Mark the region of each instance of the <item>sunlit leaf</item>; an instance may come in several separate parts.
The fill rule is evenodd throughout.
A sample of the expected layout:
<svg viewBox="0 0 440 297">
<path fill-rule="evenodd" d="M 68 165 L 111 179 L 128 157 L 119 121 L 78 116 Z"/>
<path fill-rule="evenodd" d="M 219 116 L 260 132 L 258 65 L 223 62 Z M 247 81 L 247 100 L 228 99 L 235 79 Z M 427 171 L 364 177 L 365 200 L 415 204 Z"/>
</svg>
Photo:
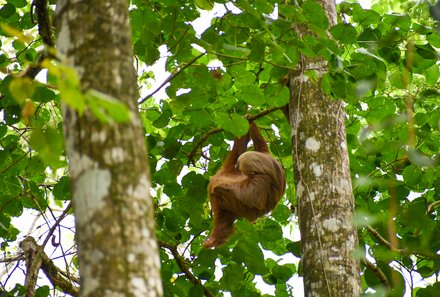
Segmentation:
<svg viewBox="0 0 440 297">
<path fill-rule="evenodd" d="M 32 132 L 30 139 L 30 143 L 33 149 L 37 151 L 46 164 L 54 168 L 58 168 L 62 164 L 60 160 L 61 153 L 64 145 L 62 136 L 56 128 L 48 127 L 44 129 L 37 129 Z"/>
<path fill-rule="evenodd" d="M 214 6 L 214 5 L 213 1 L 209 0 L 194 0 L 194 2 L 196 5 L 198 7 L 204 10 L 212 10 Z"/>
<path fill-rule="evenodd" d="M 11 93 L 17 101 L 18 103 L 22 104 L 24 103 L 26 99 L 31 98 L 35 91 L 35 86 L 31 79 L 26 77 L 24 78 L 17 78 L 11 81 L 10 85 L 9 83 L 9 88 Z"/>
<path fill-rule="evenodd" d="M 90 90 L 85 93 L 86 103 L 92 112 L 100 121 L 107 122 L 111 121 L 122 122 L 127 122 L 130 118 L 130 112 L 128 108 L 125 104 L 118 100 L 108 95 L 98 91 L 94 90 Z"/>
<path fill-rule="evenodd" d="M 244 118 L 236 114 L 229 114 L 231 115 L 226 115 L 217 119 L 219 126 L 236 136 L 241 136 L 247 133 L 249 125 L 248 121 Z"/>
</svg>

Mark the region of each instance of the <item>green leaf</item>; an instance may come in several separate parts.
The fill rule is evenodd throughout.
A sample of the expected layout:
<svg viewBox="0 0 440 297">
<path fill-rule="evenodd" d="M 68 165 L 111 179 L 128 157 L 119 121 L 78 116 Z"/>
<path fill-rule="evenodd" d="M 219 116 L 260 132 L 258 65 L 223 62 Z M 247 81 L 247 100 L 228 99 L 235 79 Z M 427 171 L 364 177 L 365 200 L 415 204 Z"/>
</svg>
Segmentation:
<svg viewBox="0 0 440 297">
<path fill-rule="evenodd" d="M 280 283 L 284 283 L 288 281 L 292 276 L 293 275 L 293 271 L 286 265 L 275 265 L 272 270 L 272 274 L 277 278 L 277 282 Z"/>
<path fill-rule="evenodd" d="M 339 23 L 331 28 L 330 31 L 334 38 L 340 41 L 344 44 L 354 44 L 357 40 L 357 33 L 353 26 L 349 24 L 341 23 Z"/>
<path fill-rule="evenodd" d="M 45 87 L 39 86 L 37 86 L 35 90 L 35 92 L 33 98 L 34 101 L 45 103 L 49 102 L 55 99 L 56 97 L 56 93 L 53 91 Z"/>
<path fill-rule="evenodd" d="M 269 14 L 273 12 L 274 10 L 274 9 L 273 5 L 269 2 L 265 0 L 256 0 L 251 4 L 253 4 L 256 10 L 265 14 Z"/>
<path fill-rule="evenodd" d="M 228 265 L 223 269 L 223 275 L 220 281 L 223 287 L 227 288 L 232 291 L 233 290 L 237 289 L 241 284 L 242 279 L 245 273 L 244 269 L 242 266 L 235 263 L 232 263 Z"/>
<path fill-rule="evenodd" d="M 430 67 L 436 63 L 438 59 L 436 51 L 432 46 L 428 44 L 423 44 L 425 45 L 414 45 L 414 48 L 408 48 L 407 53 L 406 51 L 407 59 L 409 60 L 413 59 L 413 67 L 419 69 L 417 70 L 422 70 Z"/>
<path fill-rule="evenodd" d="M 233 114 L 227 115 L 224 116 L 217 119 L 218 126 L 222 128 L 226 131 L 231 133 L 236 136 L 241 136 L 247 133 L 248 129 L 249 129 L 249 125 L 248 121 L 241 116 L 234 113 Z"/>
<path fill-rule="evenodd" d="M 260 236 L 262 241 L 274 241 L 278 240 L 282 238 L 282 230 L 280 225 L 274 221 L 269 219 L 267 219 L 263 222 L 262 223 L 262 227 L 259 233 Z"/>
<path fill-rule="evenodd" d="M 292 214 L 291 210 L 283 204 L 281 203 L 279 203 L 271 215 L 276 221 L 283 223 L 287 223 L 288 221 L 288 220 Z"/>
<path fill-rule="evenodd" d="M 407 71 L 405 67 L 402 65 L 397 66 L 393 65 L 394 66 L 390 69 L 390 73 L 388 78 L 392 86 L 393 86 L 400 89 L 406 89 L 407 86 L 409 82 L 411 82 L 412 77 L 411 73 Z"/>
<path fill-rule="evenodd" d="M 268 85 L 264 90 L 264 95 L 267 99 L 268 102 L 270 106 L 276 106 L 280 107 L 285 105 L 289 102 L 290 98 L 290 89 L 287 87 L 280 84 L 271 84 L 273 85 Z"/>
<path fill-rule="evenodd" d="M 214 6 L 214 2 L 210 0 L 194 0 L 195 5 L 201 9 L 206 10 L 212 10 Z"/>
<path fill-rule="evenodd" d="M 25 0 L 7 0 L 7 2 L 12 4 L 17 8 L 23 8 L 27 6 L 28 4 L 29 3 Z"/>
<path fill-rule="evenodd" d="M 162 112 L 162 114 L 153 122 L 153 126 L 157 128 L 163 128 L 167 126 L 171 119 L 172 113 L 170 109 L 167 109 Z"/>
<path fill-rule="evenodd" d="M 180 150 L 182 146 L 182 144 L 174 138 L 168 138 L 166 139 L 165 140 L 165 144 L 163 154 L 164 157 L 168 159 L 172 159 L 173 158 L 177 155 Z"/>
<path fill-rule="evenodd" d="M 9 202 L 10 198 L 18 195 L 21 193 L 22 189 L 20 182 L 17 177 L 13 176 L 2 176 L 2 179 L 0 179 L 0 186 L 2 190 L 2 197 L 0 197 L 0 198 L 4 198 L 6 195 Z M 0 203 L 0 205 L 2 205 L 7 201 L 2 201 L 2 203 Z M 8 206 L 5 203 L 3 207 Z M 12 198 L 10 202 L 14 202 L 12 200 Z M 3 164 L 2 169 L 4 168 Z"/>
<path fill-rule="evenodd" d="M 262 61 L 260 60 L 264 59 L 265 51 L 265 44 L 260 38 L 256 37 L 257 38 L 253 38 L 250 45 L 251 49 L 251 54 L 250 52 L 249 58 L 254 61 Z"/>
<path fill-rule="evenodd" d="M 46 210 L 48 205 L 48 201 L 46 198 L 45 192 L 38 187 L 37 183 L 33 182 L 29 182 L 24 185 L 24 192 L 22 196 L 21 194 L 20 201 L 25 208 L 30 208 L 35 210 L 42 211 Z"/>
<path fill-rule="evenodd" d="M 233 256 L 237 261 L 244 262 L 250 272 L 256 274 L 262 274 L 266 273 L 267 269 L 264 264 L 264 257 L 262 251 L 254 238 L 246 237 L 242 237 L 239 241 L 237 245 L 234 250 L 234 254 Z M 250 254 L 253 257 L 249 257 Z"/>
<path fill-rule="evenodd" d="M 264 105 L 262 104 L 266 103 L 266 99 L 263 94 L 260 88 L 256 85 L 249 85 L 241 87 L 241 90 L 240 99 L 252 105 L 259 106 Z"/>
<path fill-rule="evenodd" d="M 131 114 L 127 106 L 123 103 L 115 98 L 101 92 L 94 90 L 88 90 L 85 95 L 86 101 L 89 107 L 92 112 L 100 121 L 105 122 L 112 122 L 113 120 L 119 123 L 128 122 L 131 116 Z"/>
<path fill-rule="evenodd" d="M 433 86 L 434 85 L 437 83 L 440 76 L 440 72 L 439 67 L 435 64 L 432 65 L 432 66 L 425 69 L 424 68 L 423 74 L 425 77 L 428 84 Z"/>
<path fill-rule="evenodd" d="M 58 168 L 62 164 L 60 160 L 61 153 L 63 148 L 63 137 L 55 128 L 49 127 L 45 129 L 37 129 L 32 132 L 30 139 L 30 144 L 33 149 L 36 150 L 47 165 L 54 168 Z"/>
<path fill-rule="evenodd" d="M 376 42 L 380 40 L 381 36 L 381 31 L 377 29 L 368 28 L 368 27 L 362 31 L 358 38 L 358 43 L 364 47 L 369 48 L 370 46 L 376 44 L 373 42 Z"/>
<path fill-rule="evenodd" d="M 23 104 L 26 100 L 26 99 L 31 98 L 35 91 L 35 87 L 32 80 L 27 77 L 23 77 L 25 78 L 16 78 L 9 83 L 9 88 L 11 93 L 17 101 L 19 104 Z"/>
<path fill-rule="evenodd" d="M 50 290 L 49 286 L 45 285 L 47 286 L 42 286 L 36 289 L 35 293 L 35 297 L 45 297 L 49 296 Z"/>
<path fill-rule="evenodd" d="M 434 46 L 432 47 L 440 48 L 440 35 L 435 32 L 431 32 L 433 33 L 427 35 L 426 38 L 430 45 Z"/>
<path fill-rule="evenodd" d="M 436 50 L 429 44 L 425 44 L 423 45 L 415 45 L 416 51 L 420 56 L 426 59 L 437 59 L 438 57 Z"/>
<path fill-rule="evenodd" d="M 0 17 L 5 19 L 10 17 L 15 14 L 16 9 L 15 6 L 9 3 L 7 3 L 3 5 L 3 6 L 0 10 Z"/>
<path fill-rule="evenodd" d="M 71 193 L 71 189 L 70 178 L 66 176 L 62 176 L 53 189 L 53 194 L 55 199 L 64 201 L 67 200 L 71 200 L 72 196 Z"/>
<path fill-rule="evenodd" d="M 353 21 L 360 24 L 365 27 L 369 25 L 375 24 L 379 23 L 381 18 L 379 14 L 373 10 L 366 9 L 362 9 L 360 5 L 356 3 L 354 8 L 353 11 Z"/>
<path fill-rule="evenodd" d="M 329 23 L 323 8 L 316 2 L 312 0 L 306 0 L 301 6 L 305 17 L 310 23 L 322 30 L 324 30 L 328 27 Z"/>
<path fill-rule="evenodd" d="M 59 92 L 60 90 L 62 100 L 69 106 L 74 109 L 77 110 L 80 115 L 83 113 L 86 107 L 86 101 L 85 97 L 80 90 L 80 82 L 76 70 L 72 67 L 67 66 L 63 64 L 54 64 L 47 61 L 43 61 L 42 66 L 48 69 L 49 74 L 54 77 L 58 86 Z"/>
<path fill-rule="evenodd" d="M 411 166 L 408 166 L 404 169 L 402 174 L 404 179 L 405 183 L 412 187 L 418 184 L 421 179 L 422 173 L 422 172 L 419 167 L 418 167 L 414 165 L 409 165 Z"/>
<path fill-rule="evenodd" d="M 299 258 L 301 258 L 301 248 L 300 241 L 296 241 L 298 242 L 291 242 L 286 246 L 287 250 L 288 250 L 294 255 Z"/>
</svg>

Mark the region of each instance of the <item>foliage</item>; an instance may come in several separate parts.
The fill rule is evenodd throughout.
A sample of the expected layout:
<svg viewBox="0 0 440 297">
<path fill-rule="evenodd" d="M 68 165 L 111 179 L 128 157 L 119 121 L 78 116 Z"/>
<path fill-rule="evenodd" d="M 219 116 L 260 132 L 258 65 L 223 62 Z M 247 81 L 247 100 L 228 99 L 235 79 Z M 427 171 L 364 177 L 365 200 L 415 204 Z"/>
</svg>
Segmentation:
<svg viewBox="0 0 440 297">
<path fill-rule="evenodd" d="M 275 296 L 295 296 L 297 283 L 299 244 L 296 239 L 295 206 L 289 125 L 280 109 L 289 101 L 290 92 L 285 83 L 301 56 L 322 57 L 328 61 L 329 71 L 322 79 L 321 86 L 328 95 L 346 102 L 348 141 L 361 247 L 359 257 L 369 256 L 361 269 L 364 289 L 391 286 L 393 296 L 402 296 L 404 289 L 413 296 L 439 296 L 440 244 L 439 203 L 440 175 L 439 164 L 440 128 L 439 57 L 440 35 L 425 3 L 409 0 L 405 6 L 399 1 L 377 2 L 372 9 L 363 9 L 359 4 L 344 2 L 338 6 L 339 23 L 330 29 L 322 9 L 312 0 L 301 1 L 302 7 L 287 4 L 283 1 L 208 1 L 132 1 L 130 10 L 134 50 L 139 71 L 140 101 L 139 106 L 148 144 L 158 237 L 161 245 L 162 273 L 166 296 L 199 296 L 210 293 L 229 292 L 235 296 L 259 296 L 263 282 Z M 54 226 L 61 238 L 68 239 L 62 222 L 55 223 L 57 212 L 63 211 L 71 198 L 63 144 L 61 101 L 81 110 L 89 109 L 103 121 L 125 121 L 130 115 L 111 98 L 92 90 L 85 94 L 80 91 L 77 77 L 62 64 L 41 59 L 42 54 L 48 56 L 31 16 L 29 2 L 22 0 L 6 0 L 0 9 L 0 79 L 0 234 L 5 263 L 12 269 L 19 254 L 18 243 L 30 228 L 33 236 L 48 237 L 47 230 Z M 289 182 L 286 197 L 270 216 L 252 225 L 240 220 L 229 244 L 214 250 L 203 250 L 201 245 L 211 227 L 210 210 L 205 189 L 209 179 L 219 167 L 229 147 L 228 141 L 247 132 L 248 124 L 244 117 L 247 113 L 255 116 L 270 144 L 271 151 L 283 163 Z M 13 296 L 24 289 L 18 271 L 13 269 L 1 281 L 1 289 Z M 62 270 L 76 273 L 76 259 L 55 239 L 51 249 L 60 252 L 69 260 L 56 262 Z M 319 38 L 308 36 L 300 40 L 292 29 L 292 23 L 308 25 Z M 193 24 L 214 6 L 210 27 L 203 31 Z M 42 229 L 22 222 L 31 214 L 42 214 Z M 153 84 L 162 82 L 160 75 L 164 70 L 169 74 L 160 93 Z M 50 293 L 44 281 L 37 296 L 46 296 Z M 36 77 L 31 70 L 39 68 L 50 69 Z M 309 75 L 313 80 L 318 75 L 310 71 Z"/>
</svg>

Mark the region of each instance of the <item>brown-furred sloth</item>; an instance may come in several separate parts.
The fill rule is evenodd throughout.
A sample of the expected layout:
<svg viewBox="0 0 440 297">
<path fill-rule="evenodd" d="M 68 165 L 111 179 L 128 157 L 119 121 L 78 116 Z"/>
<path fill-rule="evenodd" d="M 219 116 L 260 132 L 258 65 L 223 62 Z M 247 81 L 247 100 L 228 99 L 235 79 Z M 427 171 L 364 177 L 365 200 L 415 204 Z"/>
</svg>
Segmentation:
<svg viewBox="0 0 440 297">
<path fill-rule="evenodd" d="M 284 171 L 281 165 L 270 154 L 265 140 L 260 133 L 257 126 L 251 122 L 249 131 L 246 135 L 234 141 L 233 147 L 219 171 L 212 177 L 208 186 L 208 192 L 210 199 L 214 221 L 213 231 L 207 240 L 202 245 L 206 248 L 211 248 L 225 243 L 233 232 L 234 228 L 234 223 L 237 218 L 245 218 L 251 222 L 273 210 L 285 191 L 286 183 Z M 250 151 L 246 152 L 249 139 L 252 139 L 255 151 Z"/>
</svg>

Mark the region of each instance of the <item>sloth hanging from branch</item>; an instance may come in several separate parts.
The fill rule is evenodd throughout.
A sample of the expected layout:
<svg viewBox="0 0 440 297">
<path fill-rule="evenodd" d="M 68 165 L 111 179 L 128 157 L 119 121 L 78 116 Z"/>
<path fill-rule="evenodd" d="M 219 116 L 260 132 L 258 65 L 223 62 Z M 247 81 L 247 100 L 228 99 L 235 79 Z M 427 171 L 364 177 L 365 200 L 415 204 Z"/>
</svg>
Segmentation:
<svg viewBox="0 0 440 297">
<path fill-rule="evenodd" d="M 218 172 L 212 177 L 208 186 L 208 193 L 210 200 L 213 214 L 214 224 L 212 232 L 208 239 L 202 244 L 206 248 L 212 248 L 225 243 L 233 232 L 235 219 L 244 218 L 251 222 L 273 210 L 285 191 L 286 183 L 284 171 L 279 162 L 270 155 L 267 144 L 265 140 L 260 133 L 256 124 L 252 122 L 248 133 L 240 138 L 236 139 L 232 149 Z M 247 144 L 251 138 L 255 151 L 247 151 Z"/>
</svg>

